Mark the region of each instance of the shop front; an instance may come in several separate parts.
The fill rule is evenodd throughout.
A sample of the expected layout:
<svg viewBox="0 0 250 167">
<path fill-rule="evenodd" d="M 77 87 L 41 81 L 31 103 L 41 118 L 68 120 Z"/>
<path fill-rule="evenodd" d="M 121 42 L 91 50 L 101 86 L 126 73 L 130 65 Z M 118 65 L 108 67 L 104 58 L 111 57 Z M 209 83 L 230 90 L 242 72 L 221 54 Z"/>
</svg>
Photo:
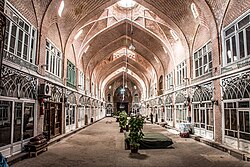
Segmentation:
<svg viewBox="0 0 250 167">
<path fill-rule="evenodd" d="M 211 100 L 213 96 L 213 93 L 210 85 L 202 85 L 204 86 L 199 86 L 194 92 L 192 105 L 193 107 L 193 115 L 194 131 L 195 135 L 196 135 L 212 140 L 214 139 L 214 119 L 213 104 Z"/>
<path fill-rule="evenodd" d="M 67 100 L 65 108 L 66 127 L 66 133 L 67 133 L 76 129 L 76 115 L 77 103 L 75 94 L 72 92 L 70 92 L 67 98 Z"/>
<path fill-rule="evenodd" d="M 112 103 L 108 103 L 106 109 L 106 116 L 108 117 L 113 116 L 113 107 Z"/>
<path fill-rule="evenodd" d="M 79 100 L 78 111 L 78 128 L 83 127 L 85 124 L 85 96 L 82 95 Z"/>
<path fill-rule="evenodd" d="M 223 96 L 222 106 L 223 110 L 223 116 L 224 114 L 223 121 L 224 137 L 223 139 L 225 144 L 236 149 L 242 150 L 250 153 L 250 71 L 243 73 L 233 76 L 226 78 L 222 80 Z"/>
<path fill-rule="evenodd" d="M 187 120 L 188 114 L 188 108 L 187 103 L 186 99 L 187 100 L 183 93 L 179 92 L 176 96 L 175 103 L 175 126 L 178 130 L 179 129 L 179 125 L 182 123 L 186 123 L 189 121 Z"/>
<path fill-rule="evenodd" d="M 160 97 L 158 100 L 158 111 L 159 115 L 158 118 L 159 122 L 165 122 L 165 111 L 163 101 L 163 97 Z"/>
<path fill-rule="evenodd" d="M 24 146 L 29 140 L 32 136 L 36 135 L 37 119 L 37 101 L 35 100 L 37 97 L 37 79 L 33 77 L 16 70 L 3 66 L 2 73 L 2 78 L 1 82 L 2 88 L 0 91 L 0 152 L 6 157 L 11 156 L 18 153 L 22 151 Z"/>
<path fill-rule="evenodd" d="M 62 88 L 55 86 L 50 85 L 51 93 L 51 97 L 49 98 L 41 98 L 44 99 L 44 127 L 43 131 L 48 133 L 48 139 L 50 139 L 62 134 L 62 112 L 63 114 L 62 107 Z"/>
<path fill-rule="evenodd" d="M 173 127 L 174 126 L 173 121 L 173 109 L 172 105 L 173 107 L 171 95 L 166 95 L 165 98 L 165 119 L 168 125 Z"/>
</svg>

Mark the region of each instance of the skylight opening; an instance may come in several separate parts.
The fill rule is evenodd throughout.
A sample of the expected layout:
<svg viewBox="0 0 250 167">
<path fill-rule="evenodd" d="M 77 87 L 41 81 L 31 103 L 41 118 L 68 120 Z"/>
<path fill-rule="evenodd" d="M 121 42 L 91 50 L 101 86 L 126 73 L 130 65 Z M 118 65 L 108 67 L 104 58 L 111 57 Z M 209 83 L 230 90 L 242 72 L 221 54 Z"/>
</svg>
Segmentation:
<svg viewBox="0 0 250 167">
<path fill-rule="evenodd" d="M 168 52 L 166 48 L 164 46 L 163 48 L 164 51 L 167 55 Z"/>
<path fill-rule="evenodd" d="M 175 40 L 177 41 L 179 39 L 175 31 L 171 30 L 170 31 L 170 32 L 172 36 L 174 39 Z"/>
<path fill-rule="evenodd" d="M 195 19 L 198 18 L 199 14 L 195 4 L 193 2 L 191 5 L 191 10 L 193 15 Z"/>
<path fill-rule="evenodd" d="M 81 34 L 82 34 L 83 30 L 81 30 L 75 35 L 74 40 L 78 39 Z"/>
<path fill-rule="evenodd" d="M 155 59 L 158 64 L 159 62 L 158 58 L 154 57 L 154 59 Z"/>
<path fill-rule="evenodd" d="M 62 0 L 60 6 L 58 10 L 58 14 L 61 18 L 62 14 L 62 13 L 64 9 L 64 0 Z"/>
<path fill-rule="evenodd" d="M 89 45 L 85 48 L 84 53 L 88 53 L 87 52 L 90 46 Z"/>
<path fill-rule="evenodd" d="M 123 8 L 133 8 L 136 4 L 136 2 L 132 0 L 120 0 L 118 3 L 119 6 Z"/>
</svg>

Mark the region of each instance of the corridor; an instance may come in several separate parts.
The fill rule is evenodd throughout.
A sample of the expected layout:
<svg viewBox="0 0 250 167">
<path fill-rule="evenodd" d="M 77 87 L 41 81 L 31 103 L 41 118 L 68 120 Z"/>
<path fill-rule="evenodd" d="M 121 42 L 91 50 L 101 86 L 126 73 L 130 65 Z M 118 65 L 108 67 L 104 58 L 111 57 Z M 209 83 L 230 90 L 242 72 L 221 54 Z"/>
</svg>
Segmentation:
<svg viewBox="0 0 250 167">
<path fill-rule="evenodd" d="M 118 124 L 114 118 L 106 118 L 55 144 L 49 147 L 48 151 L 43 153 L 36 157 L 23 160 L 13 165 L 13 167 L 93 167 L 137 167 L 211 167 L 245 167 L 250 166 L 249 163 L 241 161 L 225 153 L 198 142 L 197 142 L 190 138 L 181 138 L 177 135 L 168 132 L 168 130 L 157 125 L 147 124 L 144 125 L 144 132 L 148 132 L 151 131 L 163 133 L 172 139 L 174 143 L 173 148 L 163 149 L 139 150 L 139 155 L 131 155 L 129 150 L 124 150 L 124 135 L 119 132 Z"/>
</svg>

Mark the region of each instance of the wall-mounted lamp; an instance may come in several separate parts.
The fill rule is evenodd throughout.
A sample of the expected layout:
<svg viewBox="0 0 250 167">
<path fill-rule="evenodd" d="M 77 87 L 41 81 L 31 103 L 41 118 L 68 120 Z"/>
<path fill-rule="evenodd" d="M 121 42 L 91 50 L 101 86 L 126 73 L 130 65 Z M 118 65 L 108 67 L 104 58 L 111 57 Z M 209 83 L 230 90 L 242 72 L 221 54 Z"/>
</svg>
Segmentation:
<svg viewBox="0 0 250 167">
<path fill-rule="evenodd" d="M 40 66 L 43 68 L 44 67 L 48 67 L 48 64 L 44 64 Z"/>
<path fill-rule="evenodd" d="M 218 105 L 218 100 L 216 100 L 213 98 L 211 98 L 211 101 L 213 105 Z"/>
</svg>

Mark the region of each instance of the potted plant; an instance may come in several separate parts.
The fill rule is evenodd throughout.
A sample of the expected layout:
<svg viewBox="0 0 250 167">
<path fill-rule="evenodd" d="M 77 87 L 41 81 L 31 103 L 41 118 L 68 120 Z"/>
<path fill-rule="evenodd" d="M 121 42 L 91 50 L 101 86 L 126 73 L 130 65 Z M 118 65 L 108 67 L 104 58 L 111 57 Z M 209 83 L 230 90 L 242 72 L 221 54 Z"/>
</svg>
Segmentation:
<svg viewBox="0 0 250 167">
<path fill-rule="evenodd" d="M 130 129 L 129 136 L 129 141 L 130 145 L 131 153 L 138 153 L 138 150 L 140 145 L 139 143 L 141 139 L 142 139 L 144 135 L 142 131 L 143 127 L 144 119 L 145 118 L 140 115 L 135 115 L 137 116 L 131 117 L 131 119 L 129 121 L 129 131 Z"/>
<path fill-rule="evenodd" d="M 119 120 L 120 132 L 124 132 L 122 131 L 126 128 L 127 120 L 127 113 L 124 111 L 123 111 L 119 113 Z"/>
<path fill-rule="evenodd" d="M 114 116 L 112 117 L 116 118 L 116 122 L 119 122 L 119 116 L 118 118 L 119 114 L 119 111 L 115 112 L 114 111 Z"/>
</svg>

